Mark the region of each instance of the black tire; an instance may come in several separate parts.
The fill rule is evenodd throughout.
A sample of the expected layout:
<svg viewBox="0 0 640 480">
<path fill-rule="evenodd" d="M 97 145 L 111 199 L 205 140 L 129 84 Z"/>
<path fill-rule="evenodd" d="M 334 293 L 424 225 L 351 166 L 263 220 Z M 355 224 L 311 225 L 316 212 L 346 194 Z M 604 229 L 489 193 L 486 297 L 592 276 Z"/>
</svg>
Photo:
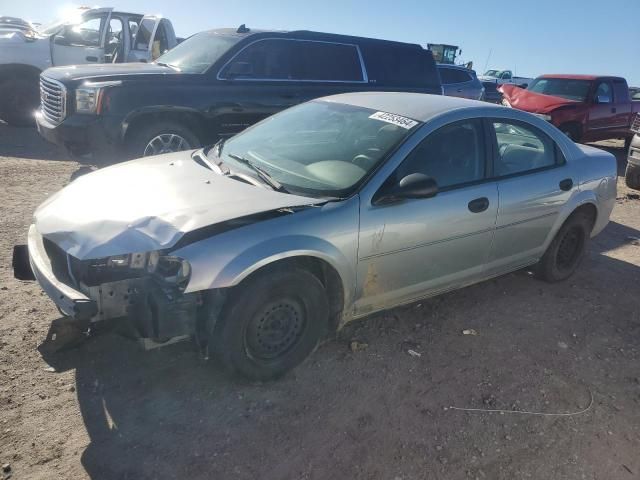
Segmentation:
<svg viewBox="0 0 640 480">
<path fill-rule="evenodd" d="M 231 295 L 213 332 L 210 342 L 213 352 L 227 370 L 251 380 L 266 381 L 278 378 L 299 364 L 313 352 L 326 333 L 328 324 L 328 303 L 325 289 L 317 277 L 303 269 L 292 267 L 287 269 L 267 269 L 250 278 Z"/>
<path fill-rule="evenodd" d="M 571 215 L 562 226 L 549 246 L 547 250 L 534 269 L 535 275 L 540 279 L 549 282 L 558 282 L 566 279 L 572 275 L 578 267 L 584 255 L 589 239 L 593 221 L 585 214 L 578 212 Z"/>
<path fill-rule="evenodd" d="M 575 125 L 570 124 L 566 125 L 562 125 L 560 128 L 561 131 L 575 143 L 580 143 L 581 139 L 581 131 L 579 127 Z"/>
<path fill-rule="evenodd" d="M 626 169 L 625 176 L 625 182 L 628 187 L 635 190 L 640 190 L 640 166 L 635 165 L 628 162 Z"/>
<path fill-rule="evenodd" d="M 201 144 L 197 135 L 189 128 L 177 122 L 171 121 L 157 121 L 141 127 L 132 132 L 126 143 L 126 147 L 129 158 L 138 158 L 151 155 L 148 146 L 153 139 L 160 136 L 169 136 L 173 135 L 184 140 L 184 147 L 153 154 L 168 153 L 171 151 L 180 151 L 198 148 Z M 173 146 L 179 147 L 179 143 Z"/>
<path fill-rule="evenodd" d="M 35 125 L 35 120 L 34 113 L 39 107 L 40 102 L 38 82 L 28 79 L 10 79 L 0 84 L 0 93 L 2 96 L 0 108 L 2 119 L 7 122 L 10 126 L 23 127 Z"/>
</svg>

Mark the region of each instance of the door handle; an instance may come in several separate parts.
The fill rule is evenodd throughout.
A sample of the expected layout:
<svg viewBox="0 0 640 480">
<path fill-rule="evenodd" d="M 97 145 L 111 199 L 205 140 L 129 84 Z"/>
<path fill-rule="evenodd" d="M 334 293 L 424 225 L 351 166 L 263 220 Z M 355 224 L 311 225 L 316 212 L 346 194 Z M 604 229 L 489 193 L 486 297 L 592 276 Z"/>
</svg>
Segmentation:
<svg viewBox="0 0 640 480">
<path fill-rule="evenodd" d="M 481 197 L 473 200 L 468 203 L 468 209 L 473 213 L 479 213 L 487 210 L 490 204 L 489 199 L 485 197 Z"/>
<path fill-rule="evenodd" d="M 570 178 L 560 181 L 559 185 L 560 189 L 564 191 L 568 191 L 572 189 L 573 185 L 573 180 Z"/>
<path fill-rule="evenodd" d="M 90 62 L 98 62 L 98 57 L 96 56 L 86 56 L 86 60 Z"/>
</svg>

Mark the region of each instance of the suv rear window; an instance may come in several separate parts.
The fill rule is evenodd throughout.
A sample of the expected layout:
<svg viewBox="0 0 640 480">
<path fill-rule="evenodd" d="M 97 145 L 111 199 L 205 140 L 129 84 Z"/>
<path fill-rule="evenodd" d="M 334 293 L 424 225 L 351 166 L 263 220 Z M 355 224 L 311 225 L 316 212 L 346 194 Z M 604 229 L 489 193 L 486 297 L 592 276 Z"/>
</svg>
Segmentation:
<svg viewBox="0 0 640 480">
<path fill-rule="evenodd" d="M 266 39 L 257 41 L 240 52 L 222 72 L 222 76 L 237 78 L 275 80 L 328 81 L 353 82 L 364 82 L 360 57 L 356 45 L 351 45 L 327 42 L 286 39 Z"/>
<path fill-rule="evenodd" d="M 468 82 L 472 80 L 471 76 L 468 73 L 458 69 L 443 67 L 439 67 L 439 71 L 442 83 L 444 85 L 448 84 L 452 84 Z"/>
</svg>

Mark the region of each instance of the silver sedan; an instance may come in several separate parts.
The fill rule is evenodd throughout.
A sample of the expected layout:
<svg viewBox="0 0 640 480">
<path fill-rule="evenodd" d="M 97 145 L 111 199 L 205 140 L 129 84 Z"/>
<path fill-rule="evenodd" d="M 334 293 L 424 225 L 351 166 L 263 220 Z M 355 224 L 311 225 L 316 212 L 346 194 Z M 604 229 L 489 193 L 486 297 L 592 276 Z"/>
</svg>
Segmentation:
<svg viewBox="0 0 640 480">
<path fill-rule="evenodd" d="M 605 228 L 616 199 L 616 163 L 613 155 L 591 147 L 576 145 L 549 123 L 525 112 L 463 99 L 404 93 L 356 93 L 325 98 L 302 104 L 269 118 L 225 142 L 203 149 L 140 159 L 100 170 L 75 180 L 40 206 L 28 236 L 28 257 L 33 274 L 58 307 L 84 327 L 115 318 L 127 318 L 142 338 L 158 341 L 190 335 L 200 348 L 211 350 L 232 371 L 253 379 L 274 379 L 304 360 L 319 342 L 351 320 L 530 266 L 539 278 L 552 282 L 566 279 L 576 270 L 590 238 Z M 20 252 L 17 248 L 16 272 L 20 274 Z"/>
</svg>

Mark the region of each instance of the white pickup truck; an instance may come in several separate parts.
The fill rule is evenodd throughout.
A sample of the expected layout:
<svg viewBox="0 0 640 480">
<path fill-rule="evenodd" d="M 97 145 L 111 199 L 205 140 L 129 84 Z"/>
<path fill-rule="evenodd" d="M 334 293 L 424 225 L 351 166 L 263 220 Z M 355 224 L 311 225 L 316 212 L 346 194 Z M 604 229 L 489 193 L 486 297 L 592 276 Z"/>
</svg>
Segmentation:
<svg viewBox="0 0 640 480">
<path fill-rule="evenodd" d="M 40 103 L 39 74 L 48 67 L 95 63 L 150 62 L 178 43 L 172 24 L 169 20 L 160 16 L 119 12 L 109 8 L 83 8 L 76 9 L 66 18 L 41 27 L 37 27 L 15 18 L 0 23 L 0 118 L 12 125 L 33 124 L 33 113 Z"/>
<path fill-rule="evenodd" d="M 510 84 L 526 88 L 533 79 L 531 78 L 514 76 L 511 70 L 497 70 L 493 69 L 487 71 L 482 75 L 478 75 L 478 79 L 483 82 L 491 82 L 499 85 L 506 84 Z"/>
</svg>

